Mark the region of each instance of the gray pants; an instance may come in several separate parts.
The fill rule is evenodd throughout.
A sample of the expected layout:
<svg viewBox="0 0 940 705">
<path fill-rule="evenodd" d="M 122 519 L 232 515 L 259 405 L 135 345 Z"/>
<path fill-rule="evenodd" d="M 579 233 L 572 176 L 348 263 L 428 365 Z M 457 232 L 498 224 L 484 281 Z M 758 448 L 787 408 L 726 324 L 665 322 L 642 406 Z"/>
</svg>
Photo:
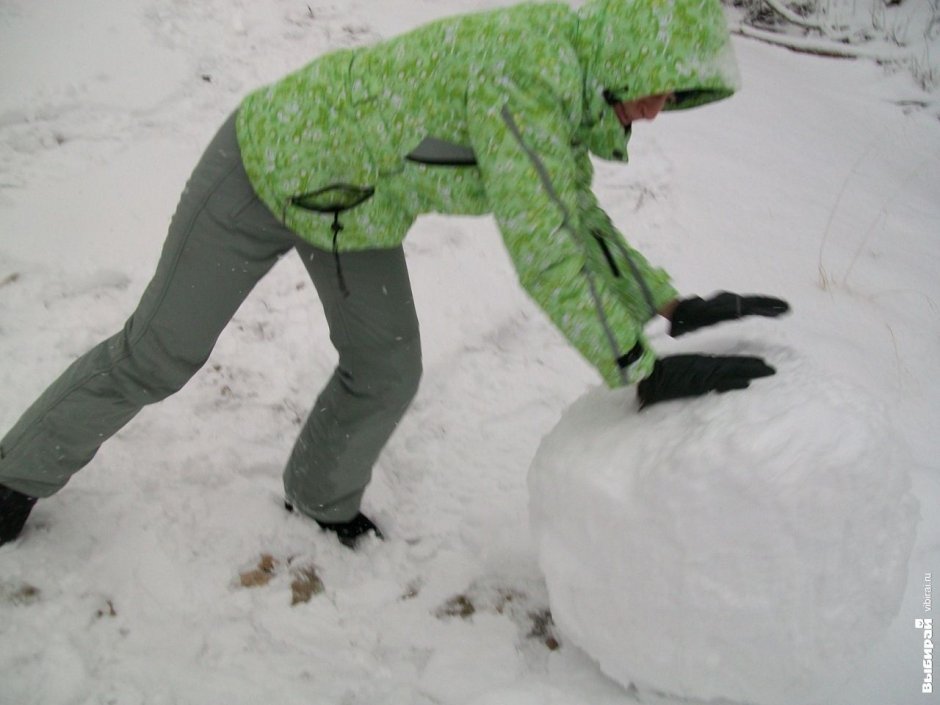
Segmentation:
<svg viewBox="0 0 940 705">
<path fill-rule="evenodd" d="M 415 393 L 421 372 L 419 329 L 402 248 L 343 253 L 340 262 L 349 296 L 341 294 L 333 254 L 306 244 L 280 224 L 254 194 L 243 169 L 235 135 L 233 115 L 218 132 L 191 176 L 171 223 L 156 273 L 124 328 L 79 358 L 47 389 L 0 442 L 0 484 L 35 497 L 47 497 L 62 488 L 72 475 L 92 460 L 100 445 L 133 418 L 144 405 L 156 402 L 179 390 L 207 359 L 222 330 L 259 279 L 288 251 L 296 248 L 319 294 L 340 359 L 336 371 L 315 403 L 283 473 L 286 498 L 304 514 L 326 521 L 345 521 L 356 514 L 374 462 Z"/>
</svg>

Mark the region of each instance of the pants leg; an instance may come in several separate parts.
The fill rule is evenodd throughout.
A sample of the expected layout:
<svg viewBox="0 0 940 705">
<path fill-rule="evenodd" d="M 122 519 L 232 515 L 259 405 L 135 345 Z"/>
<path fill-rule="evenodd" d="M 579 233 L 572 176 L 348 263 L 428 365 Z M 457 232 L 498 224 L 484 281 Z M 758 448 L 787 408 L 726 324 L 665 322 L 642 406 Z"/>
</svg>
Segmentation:
<svg viewBox="0 0 940 705">
<path fill-rule="evenodd" d="M 339 354 L 338 367 L 317 400 L 294 447 L 284 474 L 285 497 L 304 514 L 323 521 L 345 521 L 355 516 L 376 459 L 415 394 L 422 371 L 419 329 L 406 265 L 402 248 L 343 253 L 339 256 L 349 296 L 341 294 L 334 255 L 302 243 L 296 246 L 319 294 L 329 324 L 331 339 Z"/>
<path fill-rule="evenodd" d="M 242 167 L 232 116 L 214 137 L 187 184 L 172 222 L 156 271 L 137 308 L 123 329 L 75 361 L 30 407 L 0 443 L 0 483 L 34 497 L 47 497 L 62 488 L 71 476 L 91 460 L 102 443 L 134 417 L 144 405 L 155 402 L 177 391 L 204 364 L 220 333 L 255 284 L 299 240 L 275 220 L 254 194 Z"/>
</svg>

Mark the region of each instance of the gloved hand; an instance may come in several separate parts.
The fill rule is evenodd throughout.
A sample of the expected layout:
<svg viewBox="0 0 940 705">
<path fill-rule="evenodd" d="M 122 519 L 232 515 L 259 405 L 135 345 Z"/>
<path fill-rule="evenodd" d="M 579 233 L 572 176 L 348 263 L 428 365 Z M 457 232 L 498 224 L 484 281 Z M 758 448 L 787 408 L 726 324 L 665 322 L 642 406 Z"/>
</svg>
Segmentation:
<svg viewBox="0 0 940 705">
<path fill-rule="evenodd" d="M 703 327 L 727 320 L 732 320 L 751 315 L 775 317 L 787 312 L 790 308 L 786 301 L 773 297 L 754 295 L 743 296 L 729 292 L 721 292 L 707 300 L 697 296 L 679 301 L 671 316 L 670 336 L 676 337 Z"/>
<path fill-rule="evenodd" d="M 725 392 L 730 390 L 747 388 L 752 379 L 775 374 L 775 369 L 764 362 L 761 358 L 746 356 L 716 356 L 696 354 L 684 354 L 661 358 L 656 361 L 651 375 L 638 383 L 637 392 L 641 410 L 654 403 L 667 400 L 704 395 L 710 391 Z"/>
</svg>

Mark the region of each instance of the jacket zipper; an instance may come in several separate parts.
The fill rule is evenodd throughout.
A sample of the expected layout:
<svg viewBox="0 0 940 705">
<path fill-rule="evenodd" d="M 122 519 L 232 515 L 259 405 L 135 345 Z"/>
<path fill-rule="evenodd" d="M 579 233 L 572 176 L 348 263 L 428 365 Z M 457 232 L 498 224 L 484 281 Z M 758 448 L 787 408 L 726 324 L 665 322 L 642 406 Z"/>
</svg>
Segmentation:
<svg viewBox="0 0 940 705">
<path fill-rule="evenodd" d="M 566 205 L 555 190 L 548 173 L 540 157 L 526 143 L 507 104 L 501 109 L 501 115 L 509 130 L 529 158 L 548 196 L 560 210 L 563 218 L 561 228 L 567 231 L 569 235 L 587 259 L 587 245 L 578 239 L 572 230 L 571 225 L 570 214 Z M 633 349 L 625 355 L 619 354 L 619 347 L 605 312 L 591 272 L 585 263 L 581 273 L 585 276 L 603 330 L 610 346 L 613 357 L 617 364 L 621 380 L 625 385 L 628 380 L 626 368 L 620 364 L 621 360 L 632 355 Z"/>
</svg>

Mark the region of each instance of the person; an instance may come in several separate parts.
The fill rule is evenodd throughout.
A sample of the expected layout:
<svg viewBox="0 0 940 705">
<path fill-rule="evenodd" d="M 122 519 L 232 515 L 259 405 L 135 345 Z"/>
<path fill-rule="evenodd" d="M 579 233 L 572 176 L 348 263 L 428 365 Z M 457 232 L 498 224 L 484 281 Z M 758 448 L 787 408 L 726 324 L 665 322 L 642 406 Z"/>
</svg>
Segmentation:
<svg viewBox="0 0 940 705">
<path fill-rule="evenodd" d="M 439 20 L 374 45 L 331 52 L 275 83 L 252 92 L 219 130 L 192 173 L 171 223 L 155 274 L 124 328 L 74 362 L 28 409 L 0 443 L 0 543 L 17 538 L 37 498 L 50 497 L 95 456 L 98 447 L 146 406 L 178 391 L 206 360 L 219 334 L 258 280 L 287 252 L 297 250 L 318 292 L 340 361 L 305 422 L 284 470 L 285 502 L 351 546 L 376 527 L 359 509 L 374 463 L 415 393 L 422 370 L 419 331 L 401 242 L 418 213 L 494 214 L 522 286 L 611 387 L 636 384 L 641 407 L 669 399 L 747 387 L 751 379 L 775 372 L 761 358 L 684 355 L 658 359 L 643 335 L 643 325 L 658 313 L 671 320 L 672 335 L 747 315 L 777 316 L 788 309 L 780 298 L 723 293 L 710 299 L 679 297 L 664 269 L 655 268 L 628 245 L 591 193 L 592 156 L 625 162 L 633 122 L 725 99 L 736 89 L 736 67 L 719 0 L 590 0 L 577 11 L 563 4 L 524 4 Z"/>
</svg>

